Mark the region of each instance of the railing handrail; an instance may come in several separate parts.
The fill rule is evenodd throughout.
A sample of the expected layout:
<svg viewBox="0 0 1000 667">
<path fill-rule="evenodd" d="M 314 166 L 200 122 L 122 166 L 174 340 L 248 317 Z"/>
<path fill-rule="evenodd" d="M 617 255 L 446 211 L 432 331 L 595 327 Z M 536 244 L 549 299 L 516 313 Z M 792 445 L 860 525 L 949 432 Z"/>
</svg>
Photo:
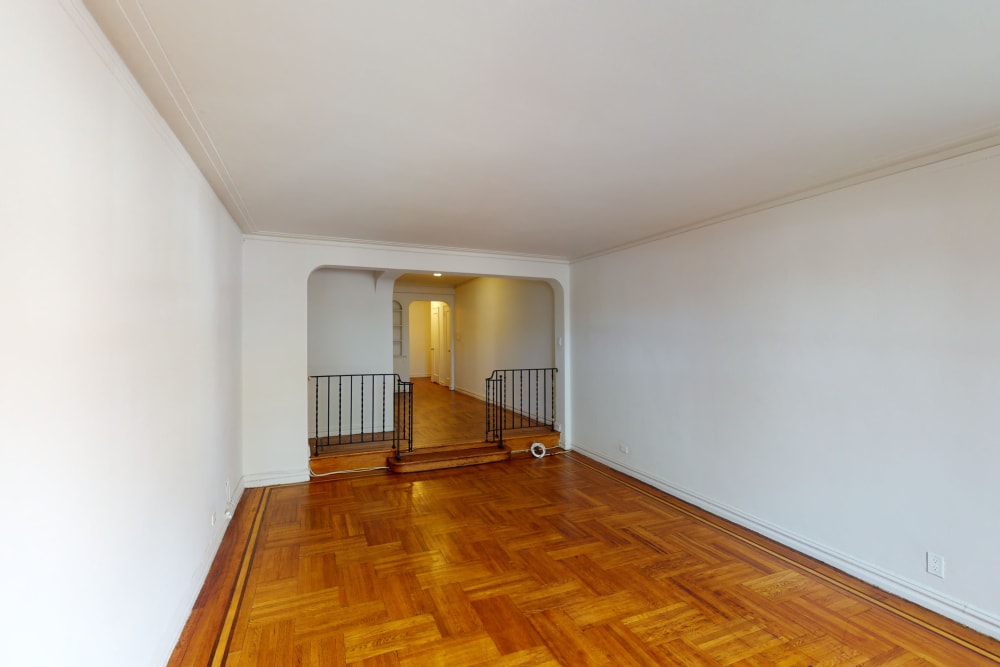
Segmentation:
<svg viewBox="0 0 1000 667">
<path fill-rule="evenodd" d="M 404 443 L 412 452 L 412 383 L 402 381 L 398 373 L 343 373 L 310 375 L 309 380 L 313 387 L 314 398 L 313 441 L 313 456 L 318 455 L 321 441 L 325 440 L 325 447 L 334 444 L 353 444 L 369 442 L 390 441 L 398 456 Z M 321 434 L 321 407 L 325 408 L 325 436 Z M 336 429 L 330 428 L 334 415 L 334 395 L 336 395 Z M 321 404 L 320 395 L 325 394 L 325 405 Z M 393 398 L 387 397 L 390 390 Z"/>
<path fill-rule="evenodd" d="M 390 376 L 398 378 L 400 377 L 398 373 L 339 373 L 337 374 L 331 374 L 309 375 L 310 379 L 328 378 L 339 377 L 372 377 L 370 376 L 381 377 Z"/>
<path fill-rule="evenodd" d="M 556 375 L 558 367 L 528 368 L 495 369 L 486 380 L 486 441 L 496 441 L 502 449 L 504 431 L 540 427 L 556 428 Z"/>
<path fill-rule="evenodd" d="M 552 371 L 555 373 L 559 372 L 557 367 L 541 367 L 539 368 L 524 368 L 502 369 L 495 369 L 492 371 L 490 379 L 496 379 L 497 374 L 514 372 L 545 371 Z"/>
</svg>

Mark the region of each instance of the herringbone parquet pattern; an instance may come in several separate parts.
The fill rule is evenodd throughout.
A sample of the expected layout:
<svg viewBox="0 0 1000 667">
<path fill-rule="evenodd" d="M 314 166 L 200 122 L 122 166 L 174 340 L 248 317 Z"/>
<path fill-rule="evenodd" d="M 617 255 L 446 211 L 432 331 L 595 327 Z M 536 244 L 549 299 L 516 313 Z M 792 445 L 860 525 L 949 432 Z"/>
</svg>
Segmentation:
<svg viewBox="0 0 1000 667">
<path fill-rule="evenodd" d="M 743 531 L 573 454 L 472 468 L 395 476 L 382 473 L 264 489 L 230 612 L 214 650 L 215 664 L 240 665 L 947 665 L 997 664 L 997 643 L 949 624 Z"/>
</svg>

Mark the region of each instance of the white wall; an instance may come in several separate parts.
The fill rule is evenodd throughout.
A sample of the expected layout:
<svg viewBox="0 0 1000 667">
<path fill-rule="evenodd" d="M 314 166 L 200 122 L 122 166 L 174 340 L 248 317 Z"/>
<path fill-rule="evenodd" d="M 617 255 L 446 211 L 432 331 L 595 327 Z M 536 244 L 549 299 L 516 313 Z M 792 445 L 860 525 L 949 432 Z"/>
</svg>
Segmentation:
<svg viewBox="0 0 1000 667">
<path fill-rule="evenodd" d="M 1000 578 L 997 574 L 1000 445 L 1000 150 L 952 160 L 572 265 L 573 405 L 574 445 L 667 488 L 995 636 L 1000 636 Z M 925 573 L 926 550 L 946 557 L 948 578 L 940 580 Z"/>
<path fill-rule="evenodd" d="M 225 481 L 239 485 L 240 234 L 220 203 L 89 19 L 72 1 L 26 0 L 0 3 L 0 80 L 4 81 L 0 136 L 0 313 L 0 442 L 2 446 L 0 509 L 6 540 L 0 555 L 2 583 L 0 665 L 164 665 L 189 614 L 226 524 Z"/>
<path fill-rule="evenodd" d="M 501 275 L 547 279 L 560 286 L 555 303 L 557 336 L 564 336 L 563 324 L 568 318 L 563 286 L 568 282 L 569 266 L 564 262 L 464 252 L 436 251 L 350 243 L 325 243 L 245 237 L 243 259 L 243 462 L 248 485 L 308 480 L 307 339 L 307 279 L 315 268 L 326 267 L 372 270 L 380 273 L 376 289 L 392 292 L 392 281 L 401 273 L 442 271 L 451 273 Z M 386 318 L 390 317 L 391 298 L 386 300 Z"/>
<path fill-rule="evenodd" d="M 392 308 L 391 293 L 386 289 L 377 290 L 378 275 L 371 271 L 355 271 L 322 268 L 313 272 L 308 279 L 308 367 L 310 376 L 329 375 L 363 375 L 392 373 Z M 312 383 L 306 403 L 309 415 L 309 436 L 340 435 L 391 431 L 394 381 L 390 378 L 319 379 L 318 386 Z"/>
<path fill-rule="evenodd" d="M 560 367 L 554 360 L 555 340 L 554 295 L 552 287 L 545 282 L 482 277 L 456 287 L 454 315 L 456 388 L 479 397 L 484 396 L 485 380 L 495 369 Z"/>
<path fill-rule="evenodd" d="M 309 374 L 392 373 L 392 293 L 385 290 L 376 292 L 376 275 L 371 271 L 357 271 L 330 269 L 320 269 L 311 274 L 308 281 L 308 358 Z"/>
</svg>

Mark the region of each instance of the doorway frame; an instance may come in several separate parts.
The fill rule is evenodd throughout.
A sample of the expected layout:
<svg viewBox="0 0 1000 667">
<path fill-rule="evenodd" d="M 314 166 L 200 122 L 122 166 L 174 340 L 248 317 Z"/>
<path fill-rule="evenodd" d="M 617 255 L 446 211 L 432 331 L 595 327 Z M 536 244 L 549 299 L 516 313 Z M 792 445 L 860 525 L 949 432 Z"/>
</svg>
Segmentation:
<svg viewBox="0 0 1000 667">
<path fill-rule="evenodd" d="M 455 362 L 455 347 L 453 315 L 455 307 L 453 290 L 442 289 L 438 291 L 431 287 L 420 287 L 402 284 L 399 289 L 393 288 L 393 299 L 401 304 L 403 313 L 403 353 L 401 359 L 400 368 L 405 367 L 405 380 L 410 381 L 409 362 L 411 353 L 410 346 L 410 305 L 420 301 L 432 302 L 437 301 L 446 304 L 450 313 L 449 320 L 449 330 L 447 339 L 449 350 L 448 366 L 450 371 L 449 383 L 441 386 L 446 386 L 451 390 L 455 390 L 455 374 L 454 370 Z"/>
</svg>

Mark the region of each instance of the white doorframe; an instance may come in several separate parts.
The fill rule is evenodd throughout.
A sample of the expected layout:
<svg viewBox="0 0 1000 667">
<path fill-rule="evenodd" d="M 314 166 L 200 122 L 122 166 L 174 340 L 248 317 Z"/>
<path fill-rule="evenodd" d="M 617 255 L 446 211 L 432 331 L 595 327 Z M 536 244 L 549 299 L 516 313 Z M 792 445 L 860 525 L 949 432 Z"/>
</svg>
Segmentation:
<svg viewBox="0 0 1000 667">
<path fill-rule="evenodd" d="M 432 301 L 430 309 L 430 373 L 431 382 L 440 383 L 440 369 L 441 367 L 439 355 L 440 345 L 440 302 Z"/>
</svg>

